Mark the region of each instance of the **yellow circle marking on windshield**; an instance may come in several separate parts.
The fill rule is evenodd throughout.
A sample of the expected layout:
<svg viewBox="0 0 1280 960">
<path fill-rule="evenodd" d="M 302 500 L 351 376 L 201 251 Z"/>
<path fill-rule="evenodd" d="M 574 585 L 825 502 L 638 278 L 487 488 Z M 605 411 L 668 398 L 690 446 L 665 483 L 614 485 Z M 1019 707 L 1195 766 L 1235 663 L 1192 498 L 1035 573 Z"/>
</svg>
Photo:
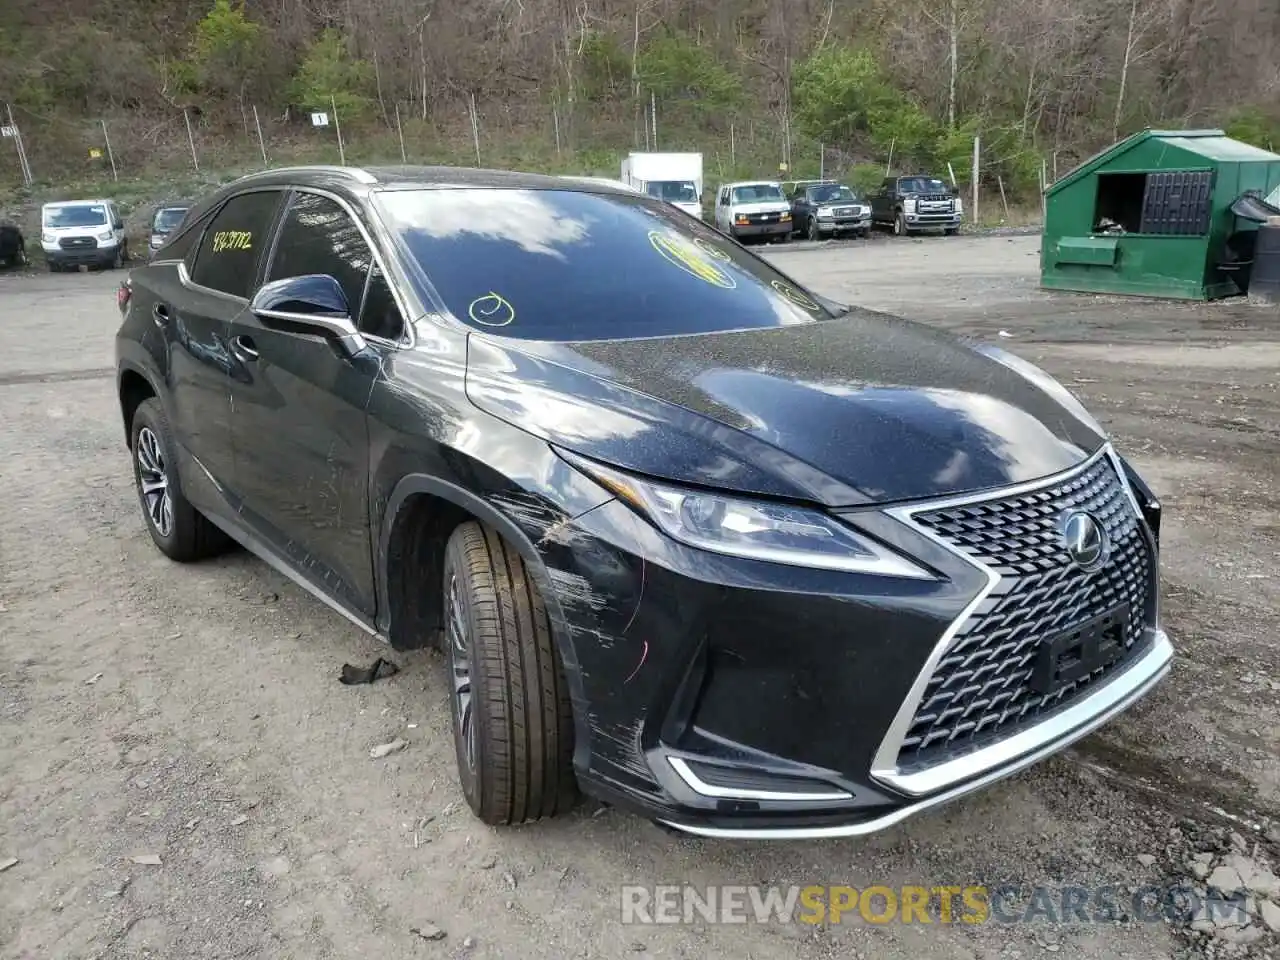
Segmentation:
<svg viewBox="0 0 1280 960">
<path fill-rule="evenodd" d="M 707 283 L 725 289 L 736 289 L 737 283 L 733 276 L 707 260 L 704 255 L 705 251 L 694 243 L 656 230 L 649 233 L 649 238 L 652 246 L 664 259 L 693 276 Z"/>
<path fill-rule="evenodd" d="M 725 251 L 721 250 L 705 239 L 699 238 L 695 238 L 693 241 L 703 252 L 715 259 L 725 262 L 732 262 L 731 257 Z"/>
<path fill-rule="evenodd" d="M 820 310 L 819 305 L 806 295 L 790 286 L 776 280 L 771 282 L 771 286 L 781 295 L 793 303 L 807 310 L 816 311 Z"/>
<path fill-rule="evenodd" d="M 514 308 L 507 300 L 497 293 L 492 291 L 487 294 L 477 298 L 470 303 L 468 312 L 471 319 L 475 322 L 484 326 L 501 327 L 508 325 L 514 321 L 516 315 Z"/>
</svg>

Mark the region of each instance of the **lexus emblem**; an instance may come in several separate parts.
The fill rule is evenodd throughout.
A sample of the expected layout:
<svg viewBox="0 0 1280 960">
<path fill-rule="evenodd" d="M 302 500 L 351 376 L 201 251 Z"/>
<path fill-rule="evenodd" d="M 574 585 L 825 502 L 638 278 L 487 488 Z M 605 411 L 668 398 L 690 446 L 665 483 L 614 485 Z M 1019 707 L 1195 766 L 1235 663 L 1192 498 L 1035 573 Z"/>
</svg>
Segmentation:
<svg viewBox="0 0 1280 960">
<path fill-rule="evenodd" d="M 1064 516 L 1061 529 L 1064 543 L 1067 553 L 1078 566 L 1086 570 L 1094 570 L 1101 566 L 1107 557 L 1108 547 L 1108 538 L 1102 525 L 1090 514 L 1082 512 L 1073 512 Z"/>
</svg>

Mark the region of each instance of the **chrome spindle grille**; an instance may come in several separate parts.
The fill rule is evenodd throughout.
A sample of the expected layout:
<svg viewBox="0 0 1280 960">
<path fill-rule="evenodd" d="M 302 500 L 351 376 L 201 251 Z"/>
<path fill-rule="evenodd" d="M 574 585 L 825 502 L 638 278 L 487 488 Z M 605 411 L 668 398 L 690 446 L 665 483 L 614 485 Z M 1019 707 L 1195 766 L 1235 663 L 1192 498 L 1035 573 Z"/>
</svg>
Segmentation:
<svg viewBox="0 0 1280 960">
<path fill-rule="evenodd" d="M 913 521 L 1000 575 L 1000 583 L 959 629 L 931 677 L 899 752 L 899 770 L 919 770 L 1007 737 L 1083 695 L 1086 690 L 1129 662 L 1141 647 L 1154 614 L 1155 566 L 1151 545 L 1111 461 L 1104 456 L 1084 470 L 1060 482 L 1030 492 L 914 514 Z M 1040 643 L 1125 607 L 1128 613 L 1120 627 L 1124 652 L 1119 660 L 1047 693 L 1037 692 L 1032 680 Z M 1070 511 L 1087 511 L 1104 527 L 1111 546 L 1108 559 L 1100 569 L 1088 573 L 1068 557 L 1060 529 L 1061 518 Z"/>
</svg>

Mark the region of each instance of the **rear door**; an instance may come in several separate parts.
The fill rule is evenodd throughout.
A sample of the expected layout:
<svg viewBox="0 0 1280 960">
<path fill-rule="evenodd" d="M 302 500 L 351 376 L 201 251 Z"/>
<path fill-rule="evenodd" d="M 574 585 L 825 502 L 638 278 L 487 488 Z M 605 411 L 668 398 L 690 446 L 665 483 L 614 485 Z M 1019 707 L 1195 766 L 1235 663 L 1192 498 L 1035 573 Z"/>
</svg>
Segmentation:
<svg viewBox="0 0 1280 960">
<path fill-rule="evenodd" d="M 283 194 L 279 189 L 248 192 L 231 197 L 213 216 L 184 260 L 167 269 L 158 262 L 144 272 L 158 277 L 150 310 L 154 324 L 163 332 L 167 362 L 163 364 L 170 400 L 169 419 L 186 456 L 179 472 L 184 491 L 199 507 L 221 513 L 234 512 L 235 479 L 230 400 L 230 377 L 233 371 L 229 342 L 231 321 L 245 310 Z"/>
<path fill-rule="evenodd" d="M 230 332 L 235 375 L 231 384 L 237 483 L 245 501 L 244 517 L 258 537 L 316 587 L 368 622 L 374 620 L 375 604 L 368 494 L 369 442 L 365 410 L 382 362 L 381 349 L 395 349 L 391 339 L 354 358 L 344 355 L 326 338 L 272 329 L 247 310 L 233 320 Z M 299 188 L 289 199 L 264 277 L 268 281 L 315 273 L 333 275 L 344 289 L 353 318 L 358 318 L 370 284 L 383 297 L 370 296 L 370 335 L 387 334 L 402 324 L 380 272 L 370 273 L 375 261 L 370 242 L 350 207 L 331 195 Z M 377 319 L 372 318 L 374 299 L 380 301 Z"/>
</svg>

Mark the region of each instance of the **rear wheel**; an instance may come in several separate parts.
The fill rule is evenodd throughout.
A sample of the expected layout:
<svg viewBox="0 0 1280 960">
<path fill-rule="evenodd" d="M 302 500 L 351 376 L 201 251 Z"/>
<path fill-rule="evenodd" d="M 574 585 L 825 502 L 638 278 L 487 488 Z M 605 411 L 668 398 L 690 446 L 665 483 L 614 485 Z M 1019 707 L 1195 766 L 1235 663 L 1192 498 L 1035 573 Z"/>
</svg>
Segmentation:
<svg viewBox="0 0 1280 960">
<path fill-rule="evenodd" d="M 227 538 L 188 502 L 182 492 L 176 468 L 175 446 L 167 418 L 158 400 L 153 397 L 142 402 L 134 413 L 131 444 L 135 483 L 147 530 L 156 546 L 169 558 L 181 562 L 188 562 L 216 555 L 228 546 Z"/>
<path fill-rule="evenodd" d="M 451 712 L 459 776 L 466 801 L 476 816 L 489 825 L 515 824 L 555 816 L 569 810 L 579 797 L 572 764 L 573 720 L 567 685 L 555 651 L 545 606 L 519 554 L 494 531 L 470 521 L 457 527 L 447 545 L 443 576 L 445 623 L 444 637 L 451 689 Z"/>
</svg>

